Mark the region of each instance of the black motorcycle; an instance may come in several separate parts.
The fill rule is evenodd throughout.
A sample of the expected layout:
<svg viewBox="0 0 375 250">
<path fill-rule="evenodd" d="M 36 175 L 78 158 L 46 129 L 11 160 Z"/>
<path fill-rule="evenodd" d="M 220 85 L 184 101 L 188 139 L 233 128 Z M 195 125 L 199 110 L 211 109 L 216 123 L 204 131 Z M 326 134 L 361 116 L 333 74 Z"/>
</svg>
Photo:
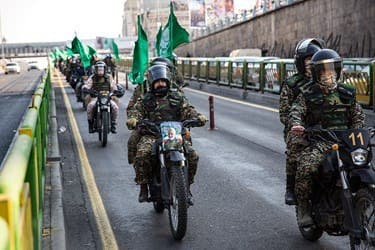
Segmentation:
<svg viewBox="0 0 375 250">
<path fill-rule="evenodd" d="M 83 91 L 89 94 L 93 97 L 97 97 L 95 108 L 96 110 L 93 117 L 93 125 L 94 131 L 98 133 L 99 140 L 104 148 L 107 145 L 108 135 L 110 133 L 111 121 L 111 103 L 110 103 L 112 96 L 116 96 L 119 92 L 115 91 L 112 93 L 108 91 L 102 91 L 98 92 L 91 89 L 89 90 L 84 87 Z"/>
<path fill-rule="evenodd" d="M 375 128 L 352 129 L 335 131 L 312 128 L 305 130 L 309 141 L 313 142 L 317 140 L 327 142 L 332 144 L 332 149 L 326 157 L 319 169 L 319 174 L 314 177 L 312 194 L 310 198 L 312 216 L 314 224 L 307 227 L 299 227 L 300 232 L 304 238 L 310 241 L 315 241 L 319 239 L 324 232 L 334 236 L 340 236 L 349 235 L 351 249 L 375 249 L 375 169 L 371 162 L 372 158 L 372 149 L 371 138 L 375 136 Z M 298 211 L 298 204 L 295 209 Z"/>
<path fill-rule="evenodd" d="M 150 195 L 148 201 L 153 203 L 154 208 L 157 213 L 163 213 L 164 209 L 168 209 L 170 228 L 174 239 L 180 240 L 185 236 L 187 224 L 187 210 L 189 206 L 188 200 L 189 190 L 188 171 L 189 163 L 186 157 L 187 154 L 185 146 L 185 140 L 189 140 L 190 134 L 190 128 L 200 126 L 200 121 L 195 119 L 190 119 L 182 122 L 172 121 L 167 121 L 156 124 L 147 120 L 141 121 L 137 126 L 138 131 L 142 134 L 149 134 L 154 136 L 159 139 L 154 142 L 153 150 L 152 178 L 149 185 Z"/>
</svg>

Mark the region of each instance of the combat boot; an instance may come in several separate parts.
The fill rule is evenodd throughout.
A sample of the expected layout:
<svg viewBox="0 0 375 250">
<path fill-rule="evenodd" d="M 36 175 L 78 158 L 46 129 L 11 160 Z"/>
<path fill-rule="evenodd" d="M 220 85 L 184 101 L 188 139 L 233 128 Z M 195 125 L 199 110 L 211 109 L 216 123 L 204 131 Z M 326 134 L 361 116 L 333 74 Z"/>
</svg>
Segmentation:
<svg viewBox="0 0 375 250">
<path fill-rule="evenodd" d="M 88 120 L 89 132 L 90 133 L 94 133 L 93 122 L 93 120 Z"/>
<path fill-rule="evenodd" d="M 111 124 L 111 133 L 116 134 L 117 133 L 116 129 L 116 125 L 117 125 L 115 121 L 112 121 Z"/>
<path fill-rule="evenodd" d="M 148 201 L 148 189 L 147 184 L 141 184 L 140 187 L 139 199 L 138 199 L 140 203 Z"/>
<path fill-rule="evenodd" d="M 297 209 L 297 218 L 298 226 L 301 227 L 305 227 L 310 226 L 314 224 L 313 220 L 311 216 L 311 207 L 308 201 L 304 202 L 299 202 Z"/>
<path fill-rule="evenodd" d="M 296 205 L 296 197 L 294 192 L 295 182 L 295 176 L 291 175 L 287 175 L 286 185 L 285 200 L 285 204 L 288 205 Z"/>
<path fill-rule="evenodd" d="M 190 184 L 187 189 L 187 201 L 188 205 L 193 206 L 194 204 L 194 202 L 190 188 Z"/>
</svg>

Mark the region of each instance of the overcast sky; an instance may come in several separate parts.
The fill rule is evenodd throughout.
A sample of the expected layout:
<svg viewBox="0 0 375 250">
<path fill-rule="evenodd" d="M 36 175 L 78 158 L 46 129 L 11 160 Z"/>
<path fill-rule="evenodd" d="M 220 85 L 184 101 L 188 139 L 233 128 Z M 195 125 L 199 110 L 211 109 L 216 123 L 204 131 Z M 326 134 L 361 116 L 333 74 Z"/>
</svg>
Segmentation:
<svg viewBox="0 0 375 250">
<path fill-rule="evenodd" d="M 48 42 L 72 40 L 76 32 L 79 39 L 93 39 L 97 36 L 112 37 L 117 37 L 121 35 L 123 11 L 125 0 L 0 0 L 0 16 L 2 33 L 8 43 L 37 42 Z M 236 7 L 243 6 L 247 9 L 254 4 L 255 0 L 233 0 Z"/>
<path fill-rule="evenodd" d="M 122 20 L 124 0 L 0 0 L 0 10 L 2 31 L 3 35 L 8 43 L 29 42 L 37 42 L 64 41 L 73 39 L 76 31 L 79 39 L 92 39 L 97 36 L 116 37 L 121 34 L 122 24 Z"/>
</svg>

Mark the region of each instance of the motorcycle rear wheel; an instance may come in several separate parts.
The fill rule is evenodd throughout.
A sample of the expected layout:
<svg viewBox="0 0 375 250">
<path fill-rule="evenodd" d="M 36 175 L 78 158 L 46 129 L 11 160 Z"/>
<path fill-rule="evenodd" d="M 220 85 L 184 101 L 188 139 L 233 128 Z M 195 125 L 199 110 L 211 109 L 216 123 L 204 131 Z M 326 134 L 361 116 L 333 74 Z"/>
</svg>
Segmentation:
<svg viewBox="0 0 375 250">
<path fill-rule="evenodd" d="M 306 227 L 302 227 L 298 226 L 300 232 L 304 239 L 305 239 L 312 242 L 317 241 L 322 236 L 323 232 L 323 230 L 315 225 L 311 225 L 313 226 Z M 297 218 L 298 210 L 298 205 L 296 205 L 296 216 Z"/>
<path fill-rule="evenodd" d="M 350 240 L 351 250 L 364 249 L 374 249 L 375 245 L 375 239 L 369 239 L 368 236 L 370 234 L 375 234 L 375 190 L 370 188 L 363 188 L 359 190 L 354 198 L 354 202 L 355 212 L 359 220 L 359 224 L 365 228 L 366 234 L 366 239 L 355 239 L 351 237 Z"/>
<path fill-rule="evenodd" d="M 170 182 L 171 203 L 168 209 L 169 219 L 171 231 L 174 239 L 177 240 L 181 240 L 185 236 L 187 225 L 187 210 L 188 206 L 187 201 L 187 194 L 186 183 L 182 167 L 178 166 L 172 166 L 172 172 Z"/>
<path fill-rule="evenodd" d="M 103 111 L 102 114 L 102 147 L 105 147 L 107 143 L 108 134 L 109 132 L 109 118 L 110 120 L 109 113 L 107 111 Z"/>
</svg>

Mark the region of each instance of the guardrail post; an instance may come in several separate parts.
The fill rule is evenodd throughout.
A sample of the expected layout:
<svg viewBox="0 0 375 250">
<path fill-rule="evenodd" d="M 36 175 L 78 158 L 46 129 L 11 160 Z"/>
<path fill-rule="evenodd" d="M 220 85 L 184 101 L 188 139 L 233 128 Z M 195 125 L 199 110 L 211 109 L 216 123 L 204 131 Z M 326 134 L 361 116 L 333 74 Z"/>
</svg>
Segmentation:
<svg viewBox="0 0 375 250">
<path fill-rule="evenodd" d="M 208 101 L 209 99 L 209 114 L 210 126 L 209 130 L 216 130 L 217 128 L 215 126 L 214 113 L 214 109 L 213 100 L 214 100 L 213 96 L 209 96 Z"/>
<path fill-rule="evenodd" d="M 125 74 L 125 89 L 128 90 L 128 76 L 126 71 Z"/>
</svg>

